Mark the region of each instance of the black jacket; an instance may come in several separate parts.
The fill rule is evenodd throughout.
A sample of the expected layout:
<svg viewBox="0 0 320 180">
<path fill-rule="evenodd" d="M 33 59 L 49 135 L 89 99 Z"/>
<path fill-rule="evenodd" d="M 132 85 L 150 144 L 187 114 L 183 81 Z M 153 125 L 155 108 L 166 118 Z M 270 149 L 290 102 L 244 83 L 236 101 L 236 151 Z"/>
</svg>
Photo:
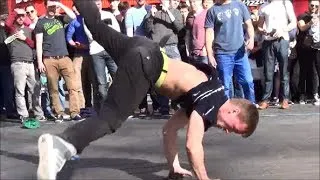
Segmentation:
<svg viewBox="0 0 320 180">
<path fill-rule="evenodd" d="M 10 60 L 9 51 L 5 43 L 4 42 L 7 37 L 6 31 L 5 31 L 4 27 L 0 26 L 0 55 L 1 53 L 0 60 L 0 66 L 10 66 Z"/>
</svg>

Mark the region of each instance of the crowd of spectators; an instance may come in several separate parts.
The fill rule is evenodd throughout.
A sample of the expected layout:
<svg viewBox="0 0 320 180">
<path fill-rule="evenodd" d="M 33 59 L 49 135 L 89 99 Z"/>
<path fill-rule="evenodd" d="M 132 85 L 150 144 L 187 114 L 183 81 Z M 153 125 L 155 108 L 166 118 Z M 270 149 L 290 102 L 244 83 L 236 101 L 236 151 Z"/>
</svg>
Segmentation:
<svg viewBox="0 0 320 180">
<path fill-rule="evenodd" d="M 101 0 L 94 0 L 100 11 L 102 20 L 115 30 L 128 36 L 143 36 L 159 43 L 168 56 L 177 61 L 183 61 L 187 63 L 204 63 L 216 68 L 220 79 L 224 86 L 226 96 L 231 97 L 245 98 L 249 100 L 262 110 L 272 105 L 278 106 L 282 109 L 288 109 L 292 103 L 304 104 L 309 103 L 319 106 L 320 54 L 320 27 L 319 0 L 309 0 L 309 8 L 302 14 L 296 15 L 290 0 L 275 0 L 257 1 L 247 7 L 241 0 L 160 0 L 160 4 L 147 4 L 147 0 L 136 0 L 136 5 L 131 7 L 127 1 L 110 0 L 110 9 L 103 9 Z M 30 117 L 34 117 L 41 121 L 49 120 L 60 121 L 68 119 L 79 121 L 95 113 L 99 113 L 108 94 L 108 90 L 117 71 L 117 66 L 112 58 L 105 49 L 92 38 L 92 34 L 87 28 L 84 20 L 75 7 L 70 8 L 64 5 L 58 0 L 44 0 L 46 14 L 39 16 L 34 5 L 30 4 L 23 8 L 17 8 L 8 15 L 1 15 L 0 36 L 0 103 L 1 117 L 19 119 L 23 121 Z M 148 107 L 147 96 L 142 101 L 138 110 L 141 117 L 151 114 L 165 116 L 174 112 L 180 106 L 174 101 L 150 91 L 149 94 L 152 100 L 152 110 Z"/>
</svg>

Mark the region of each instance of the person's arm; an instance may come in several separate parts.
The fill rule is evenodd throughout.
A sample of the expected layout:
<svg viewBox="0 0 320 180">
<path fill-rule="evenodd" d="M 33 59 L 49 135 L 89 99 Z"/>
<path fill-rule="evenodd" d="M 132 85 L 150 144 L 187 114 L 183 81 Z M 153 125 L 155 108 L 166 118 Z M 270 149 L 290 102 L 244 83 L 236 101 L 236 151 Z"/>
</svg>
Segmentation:
<svg viewBox="0 0 320 180">
<path fill-rule="evenodd" d="M 93 40 L 94 42 L 93 37 L 90 31 L 87 27 L 83 18 L 83 22 L 85 34 L 86 34 L 90 44 L 92 42 Z"/>
<path fill-rule="evenodd" d="M 127 36 L 132 37 L 133 37 L 134 33 L 134 25 L 132 13 L 131 11 L 133 10 L 129 9 L 126 14 L 125 21 L 126 30 Z"/>
<path fill-rule="evenodd" d="M 175 30 L 177 32 L 178 32 L 184 27 L 183 20 L 182 16 L 180 12 L 178 12 L 178 10 L 174 9 L 174 11 L 177 11 L 176 14 L 175 12 L 173 16 L 173 14 L 169 9 L 167 12 L 168 14 Z"/>
<path fill-rule="evenodd" d="M 253 27 L 251 19 L 250 19 L 246 21 L 245 22 L 246 30 L 249 37 L 249 38 L 246 43 L 246 46 L 248 50 L 252 50 L 254 46 L 254 27 Z"/>
<path fill-rule="evenodd" d="M 34 47 L 35 49 L 35 43 L 33 39 L 25 36 L 24 34 L 19 32 L 19 33 L 16 34 L 16 37 L 21 40 L 25 42 L 29 47 L 33 49 Z"/>
<path fill-rule="evenodd" d="M 288 32 L 296 28 L 297 26 L 297 21 L 293 6 L 291 2 L 289 1 L 285 1 L 285 3 L 287 14 L 288 19 L 290 23 L 288 24 L 286 28 L 283 29 L 285 30 L 283 31 Z"/>
<path fill-rule="evenodd" d="M 262 14 L 260 17 L 259 15 L 258 26 L 258 30 L 261 34 L 266 35 L 267 33 L 265 27 L 264 29 L 265 18 Z"/>
<path fill-rule="evenodd" d="M 77 21 L 77 19 L 75 19 L 69 24 L 66 34 L 66 39 L 68 43 L 72 46 L 76 46 L 76 44 L 73 40 L 72 38 L 75 32 L 75 27 L 76 29 L 75 25 Z"/>
<path fill-rule="evenodd" d="M 146 34 L 150 34 L 152 31 L 154 26 L 153 21 L 154 23 L 154 16 L 156 12 L 154 12 L 154 9 L 156 8 L 152 7 L 152 9 L 147 14 L 144 18 L 144 32 L 145 30 Z"/>
<path fill-rule="evenodd" d="M 112 23 L 112 28 L 117 31 L 120 32 L 121 32 L 120 26 L 115 16 L 114 17 L 113 13 L 111 17 L 110 15 Z"/>
<path fill-rule="evenodd" d="M 206 15 L 205 24 L 205 44 L 207 52 L 208 59 L 210 64 L 214 67 L 218 66 L 217 65 L 216 61 L 214 57 L 213 45 L 214 37 L 214 30 L 216 18 L 216 16 L 213 8 L 211 9 L 209 9 Z"/>
<path fill-rule="evenodd" d="M 49 2 L 52 3 L 52 4 L 57 6 L 59 7 L 65 12 L 67 16 L 73 20 L 74 19 L 76 19 L 76 15 L 75 14 L 71 9 L 60 2 L 56 1 L 48 1 L 49 4 Z"/>
<path fill-rule="evenodd" d="M 43 33 L 37 33 L 36 36 L 36 51 L 38 64 L 38 68 L 41 73 L 45 72 L 46 71 L 45 67 L 43 63 Z"/>
<path fill-rule="evenodd" d="M 308 30 L 311 26 L 312 25 L 312 21 L 310 21 L 307 23 L 302 19 L 298 21 L 298 27 L 300 31 L 304 31 Z"/>
<path fill-rule="evenodd" d="M 242 16 L 246 31 L 249 37 L 249 39 L 245 42 L 247 50 L 252 50 L 254 46 L 254 26 L 253 28 L 251 17 L 248 9 L 246 5 L 243 4 L 245 3 L 240 2 L 240 6 L 242 11 Z"/>
<path fill-rule="evenodd" d="M 187 138 L 186 147 L 189 160 L 191 166 L 195 174 L 197 179 L 202 180 L 208 180 L 209 178 L 205 167 L 204 158 L 204 153 L 202 141 L 203 141 L 204 133 L 204 123 L 202 117 L 195 111 L 193 111 L 190 117 L 190 120 L 187 131 Z"/>
<path fill-rule="evenodd" d="M 205 33 L 205 46 L 206 48 L 209 61 L 210 64 L 214 67 L 218 66 L 217 65 L 216 61 L 214 57 L 213 45 L 214 37 L 214 29 L 212 28 L 206 28 Z"/>
<path fill-rule="evenodd" d="M 17 13 L 15 9 L 8 17 L 5 23 L 5 28 L 6 32 L 10 34 L 10 35 L 14 33 L 15 32 L 15 28 L 14 25 L 13 25 L 17 15 Z"/>
</svg>

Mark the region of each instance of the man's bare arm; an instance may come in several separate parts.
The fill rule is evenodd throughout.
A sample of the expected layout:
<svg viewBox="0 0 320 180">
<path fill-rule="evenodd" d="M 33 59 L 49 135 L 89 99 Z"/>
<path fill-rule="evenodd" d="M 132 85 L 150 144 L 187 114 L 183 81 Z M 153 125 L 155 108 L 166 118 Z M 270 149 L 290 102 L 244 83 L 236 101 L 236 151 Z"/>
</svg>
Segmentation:
<svg viewBox="0 0 320 180">
<path fill-rule="evenodd" d="M 249 37 L 249 38 L 246 45 L 247 49 L 252 50 L 254 46 L 254 27 L 253 27 L 251 19 L 250 19 L 246 21 L 245 22 L 246 30 Z"/>
<path fill-rule="evenodd" d="M 59 2 L 57 2 L 57 4 L 66 14 L 66 15 L 72 19 L 76 19 L 76 15 L 75 14 L 70 8 Z"/>
<path fill-rule="evenodd" d="M 206 48 L 209 61 L 213 67 L 216 67 L 217 64 L 215 59 L 214 57 L 213 46 L 212 46 L 214 38 L 214 29 L 212 28 L 206 28 L 205 33 L 205 46 Z"/>
<path fill-rule="evenodd" d="M 41 73 L 45 72 L 45 67 L 43 63 L 43 33 L 40 33 L 36 34 L 36 51 L 38 64 L 38 68 Z"/>
<path fill-rule="evenodd" d="M 267 33 L 265 29 L 264 30 L 265 17 L 263 16 L 259 16 L 258 25 L 258 31 L 262 34 L 266 34 Z"/>
<path fill-rule="evenodd" d="M 191 115 L 187 132 L 187 138 L 186 147 L 189 160 L 197 179 L 202 180 L 207 180 L 210 178 L 208 178 L 204 162 L 204 152 L 202 142 L 204 134 L 204 123 L 202 117 L 195 111 L 193 111 Z"/>
</svg>

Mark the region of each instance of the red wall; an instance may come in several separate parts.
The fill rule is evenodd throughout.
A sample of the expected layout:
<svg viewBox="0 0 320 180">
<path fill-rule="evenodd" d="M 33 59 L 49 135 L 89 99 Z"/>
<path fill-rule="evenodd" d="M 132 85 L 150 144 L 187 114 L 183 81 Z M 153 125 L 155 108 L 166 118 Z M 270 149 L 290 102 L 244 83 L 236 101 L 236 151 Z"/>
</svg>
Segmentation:
<svg viewBox="0 0 320 180">
<path fill-rule="evenodd" d="M 293 3 L 294 8 L 296 16 L 298 16 L 305 12 L 307 9 L 308 11 L 308 0 L 294 0 Z"/>
<path fill-rule="evenodd" d="M 41 15 L 45 13 L 45 8 L 43 2 L 43 0 L 32 0 L 33 4 L 35 4 L 37 11 L 38 9 L 38 14 Z M 24 7 L 27 6 L 25 5 L 30 3 L 26 2 L 28 3 L 19 3 L 18 5 L 15 4 L 16 0 L 7 0 L 8 2 L 8 12 L 10 12 L 16 7 Z M 68 6 L 71 7 L 73 3 L 73 0 L 61 0 L 61 1 L 63 4 Z M 109 7 L 109 1 L 107 0 L 102 0 L 103 4 L 104 9 L 105 8 Z M 135 5 L 136 1 L 137 0 L 119 0 L 121 1 L 125 1 L 129 2 L 130 5 Z M 160 0 L 147 0 L 148 3 L 156 3 L 160 2 Z"/>
</svg>

